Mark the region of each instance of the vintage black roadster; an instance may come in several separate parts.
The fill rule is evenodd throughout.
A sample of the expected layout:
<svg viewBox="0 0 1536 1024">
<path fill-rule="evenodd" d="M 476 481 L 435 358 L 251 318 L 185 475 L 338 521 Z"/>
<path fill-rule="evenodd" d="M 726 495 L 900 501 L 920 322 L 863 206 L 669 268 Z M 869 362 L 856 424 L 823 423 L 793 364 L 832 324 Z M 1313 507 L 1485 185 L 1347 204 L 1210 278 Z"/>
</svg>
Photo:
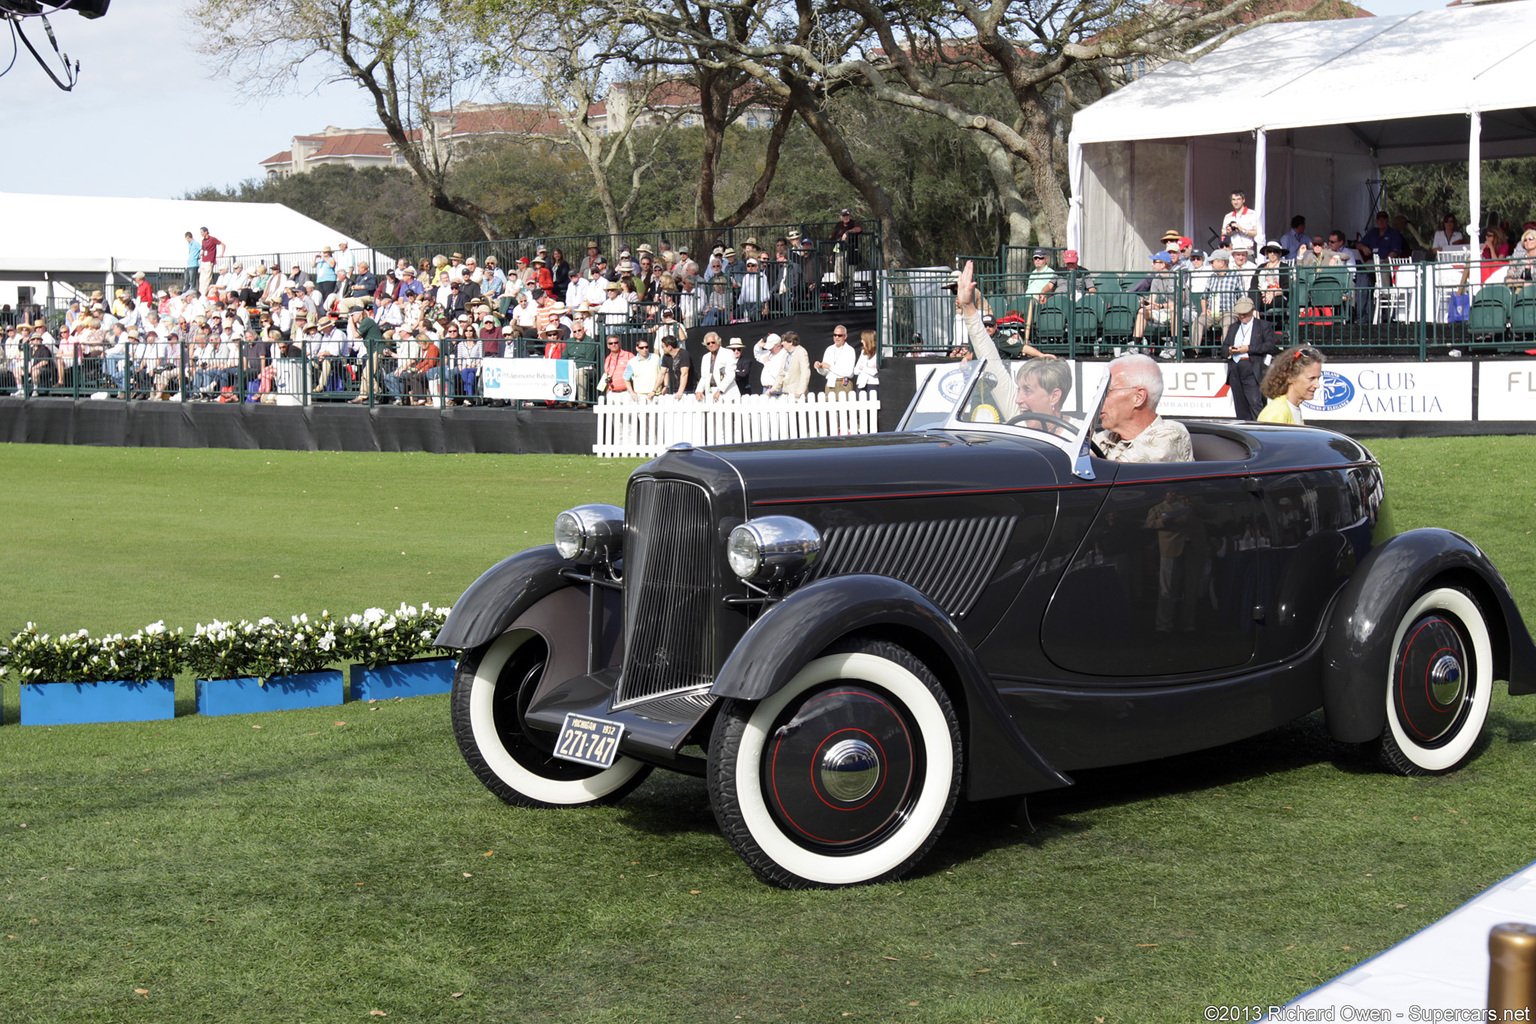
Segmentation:
<svg viewBox="0 0 1536 1024">
<path fill-rule="evenodd" d="M 1486 718 L 1497 678 L 1518 695 L 1536 690 L 1536 651 L 1501 574 L 1471 541 L 1441 528 L 1393 532 L 1379 464 L 1359 442 L 1324 429 L 1190 421 L 1194 462 L 1125 465 L 1095 456 L 1090 431 L 1103 384 L 1080 417 L 999 412 L 999 381 L 1011 383 L 1013 366 L 988 362 L 928 380 L 897 432 L 704 449 L 680 443 L 632 473 L 623 507 L 585 504 L 557 516 L 554 544 L 513 554 L 473 582 L 450 613 L 437 643 L 462 651 L 451 699 L 453 730 L 469 765 L 491 792 L 520 807 L 569 807 L 621 799 L 656 766 L 703 776 L 723 834 L 763 881 L 788 888 L 887 881 L 911 870 L 935 843 L 960 797 L 980 801 L 1070 786 L 1074 770 L 1155 759 L 1250 737 L 1321 708 L 1338 741 L 1377 744 L 1385 768 L 1408 775 L 1449 772 L 1470 756 Z"/>
</svg>

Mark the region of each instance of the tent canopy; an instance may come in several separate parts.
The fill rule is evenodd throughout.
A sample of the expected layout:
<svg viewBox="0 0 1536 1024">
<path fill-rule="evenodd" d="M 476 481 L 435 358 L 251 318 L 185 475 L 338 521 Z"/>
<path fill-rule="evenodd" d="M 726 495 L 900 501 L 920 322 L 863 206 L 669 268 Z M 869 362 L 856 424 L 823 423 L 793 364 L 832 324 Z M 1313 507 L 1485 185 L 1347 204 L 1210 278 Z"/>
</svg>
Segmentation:
<svg viewBox="0 0 1536 1024">
<path fill-rule="evenodd" d="M 225 243 L 228 257 L 312 251 L 318 254 L 324 246 L 346 241 L 351 251 L 364 251 L 360 243 L 283 205 L 209 201 L 60 196 L 0 193 L 0 221 L 7 229 L 0 233 L 0 272 L 101 273 L 113 268 L 120 272 L 186 266 L 187 247 L 183 232 L 191 231 L 197 239 L 202 225 Z"/>
<path fill-rule="evenodd" d="M 1531 140 L 1536 124 L 1528 109 L 1536 106 L 1536 79 L 1529 62 L 1536 57 L 1536 0 L 1476 5 L 1399 16 L 1267 25 L 1242 33 L 1195 63 L 1171 62 L 1076 114 L 1071 135 L 1081 144 L 1162 137 L 1177 138 L 1325 125 L 1352 125 L 1384 164 L 1447 158 L 1416 152 L 1426 143 L 1460 147 L 1449 159 L 1465 156 L 1465 116 L 1472 110 L 1509 112 L 1483 121 L 1484 150 L 1494 141 Z"/>
<path fill-rule="evenodd" d="M 1227 188 L 1242 184 L 1265 219 L 1271 238 L 1287 229 L 1291 210 L 1307 208 L 1310 226 L 1357 228 L 1371 212 L 1371 185 L 1379 165 L 1536 155 L 1536 76 L 1529 67 L 1536 54 L 1536 0 L 1516 0 L 1386 17 L 1265 25 L 1240 34 L 1194 63 L 1171 62 L 1076 114 L 1069 143 L 1074 207 L 1068 238 L 1107 266 L 1144 252 L 1149 224 L 1176 226 L 1193 237 L 1225 208 Z M 1119 235 L 1094 220 L 1117 210 L 1132 227 Z M 1205 180 L 1222 173 L 1232 186 Z M 1121 197 L 1101 194 L 1116 187 L 1125 190 Z M 1172 173 L 1183 157 L 1183 175 Z"/>
</svg>

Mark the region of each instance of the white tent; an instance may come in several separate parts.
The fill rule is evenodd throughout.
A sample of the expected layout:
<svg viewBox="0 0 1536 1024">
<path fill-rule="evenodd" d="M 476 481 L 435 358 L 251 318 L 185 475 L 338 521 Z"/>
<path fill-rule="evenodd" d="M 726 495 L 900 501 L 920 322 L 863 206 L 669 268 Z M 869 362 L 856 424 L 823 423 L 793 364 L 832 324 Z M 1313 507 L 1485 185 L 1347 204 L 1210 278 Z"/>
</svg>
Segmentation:
<svg viewBox="0 0 1536 1024">
<path fill-rule="evenodd" d="M 1245 32 L 1193 63 L 1170 63 L 1076 114 L 1069 142 L 1070 211 L 1067 238 L 1087 266 L 1105 269 L 1143 266 L 1165 229 L 1176 228 L 1203 247 L 1225 213 L 1232 189 L 1246 190 L 1270 238 L 1285 232 L 1294 213 L 1305 215 L 1313 235 L 1337 228 L 1350 235 L 1369 226 L 1381 165 L 1468 160 L 1472 224 L 1479 222 L 1479 160 L 1536 154 L 1536 0 L 1515 0 L 1389 17 L 1268 25 Z"/>
<path fill-rule="evenodd" d="M 326 246 L 346 242 L 350 251 L 366 259 L 372 254 L 360 243 L 283 205 L 137 198 L 85 197 L 0 193 L 0 277 L 11 291 L 0 293 L 0 301 L 24 303 L 73 294 L 58 282 L 91 280 L 107 286 L 140 269 L 147 273 L 186 266 L 187 248 L 184 233 L 191 230 L 196 238 L 202 225 L 226 244 L 226 258 L 250 263 L 284 254 L 317 254 Z"/>
</svg>

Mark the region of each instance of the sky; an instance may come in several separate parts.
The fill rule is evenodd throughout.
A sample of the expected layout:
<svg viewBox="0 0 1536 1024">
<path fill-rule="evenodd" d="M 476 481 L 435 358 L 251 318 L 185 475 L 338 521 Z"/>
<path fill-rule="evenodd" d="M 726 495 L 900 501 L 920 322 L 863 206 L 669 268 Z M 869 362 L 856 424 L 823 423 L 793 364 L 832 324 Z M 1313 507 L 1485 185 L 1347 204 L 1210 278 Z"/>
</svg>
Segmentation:
<svg viewBox="0 0 1536 1024">
<path fill-rule="evenodd" d="M 0 192 L 174 198 L 207 185 L 224 187 L 264 175 L 259 161 L 290 148 L 292 136 L 317 132 L 329 124 L 350 128 L 377 124 L 372 103 L 360 88 L 346 83 L 325 84 L 318 73 L 269 99 L 254 98 L 211 70 L 208 59 L 196 52 L 197 30 L 186 20 L 187 0 L 112 0 L 106 16 L 92 20 L 65 10 L 49 18 L 61 50 L 80 63 L 79 81 L 71 93 L 59 90 L 22 45 L 13 68 L 0 79 L 7 140 L 34 140 L 29 159 L 17 159 L 18 149 L 0 163 Z M 58 65 L 39 19 L 27 18 L 22 26 L 33 46 Z M 9 61 L 9 40 L 0 31 L 0 68 Z"/>
<path fill-rule="evenodd" d="M 326 126 L 361 127 L 376 124 L 372 103 L 355 84 L 325 82 L 320 71 L 288 85 L 279 95 L 259 97 L 242 91 L 195 50 L 197 31 L 186 18 L 187 0 L 113 0 L 106 16 L 93 21 L 65 11 L 50 18 L 61 50 L 80 64 L 79 81 L 72 93 L 59 90 L 20 43 L 16 62 L 0 79 L 7 140 L 34 142 L 0 162 L 0 192 L 127 197 L 177 198 L 204 186 L 228 187 L 263 174 L 259 161 L 290 148 L 292 136 L 318 132 Z M 1446 0 L 1358 0 L 1364 8 L 1379 16 L 1442 8 Z M 27 18 L 22 26 L 35 48 L 56 62 L 39 19 Z M 0 67 L 8 61 L 6 41 L 0 34 Z"/>
</svg>

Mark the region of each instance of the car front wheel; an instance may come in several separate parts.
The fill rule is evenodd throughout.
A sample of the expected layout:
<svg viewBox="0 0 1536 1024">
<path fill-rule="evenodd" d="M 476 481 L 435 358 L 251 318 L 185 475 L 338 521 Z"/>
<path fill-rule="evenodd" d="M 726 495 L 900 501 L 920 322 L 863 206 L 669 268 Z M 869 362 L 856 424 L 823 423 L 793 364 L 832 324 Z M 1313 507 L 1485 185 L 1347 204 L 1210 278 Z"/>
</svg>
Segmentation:
<svg viewBox="0 0 1536 1024">
<path fill-rule="evenodd" d="M 709 793 L 717 821 L 734 849 L 765 882 L 787 888 L 834 887 L 891 880 L 912 869 L 937 841 L 958 800 L 962 769 L 960 730 L 953 706 L 933 673 L 906 650 L 884 641 L 863 641 L 836 647 L 808 664 L 780 690 L 763 701 L 724 701 L 709 749 Z"/>
<path fill-rule="evenodd" d="M 1386 727 L 1380 740 L 1379 756 L 1385 767 L 1401 775 L 1431 775 L 1451 771 L 1465 761 L 1479 737 L 1488 714 L 1492 695 L 1493 665 L 1490 635 L 1481 610 L 1470 594 L 1456 588 L 1439 588 L 1422 593 L 1402 616 L 1395 635 L 1386 690 Z"/>
<path fill-rule="evenodd" d="M 607 769 L 589 767 L 556 758 L 550 751 L 553 738 L 526 729 L 523 716 L 548 663 L 549 649 L 543 637 L 533 630 L 514 628 L 484 647 L 463 653 L 450 696 L 455 737 L 468 765 L 485 786 L 508 804 L 529 807 L 568 807 L 616 801 L 634 789 L 649 773 L 650 767 L 632 758 L 620 757 Z"/>
</svg>

